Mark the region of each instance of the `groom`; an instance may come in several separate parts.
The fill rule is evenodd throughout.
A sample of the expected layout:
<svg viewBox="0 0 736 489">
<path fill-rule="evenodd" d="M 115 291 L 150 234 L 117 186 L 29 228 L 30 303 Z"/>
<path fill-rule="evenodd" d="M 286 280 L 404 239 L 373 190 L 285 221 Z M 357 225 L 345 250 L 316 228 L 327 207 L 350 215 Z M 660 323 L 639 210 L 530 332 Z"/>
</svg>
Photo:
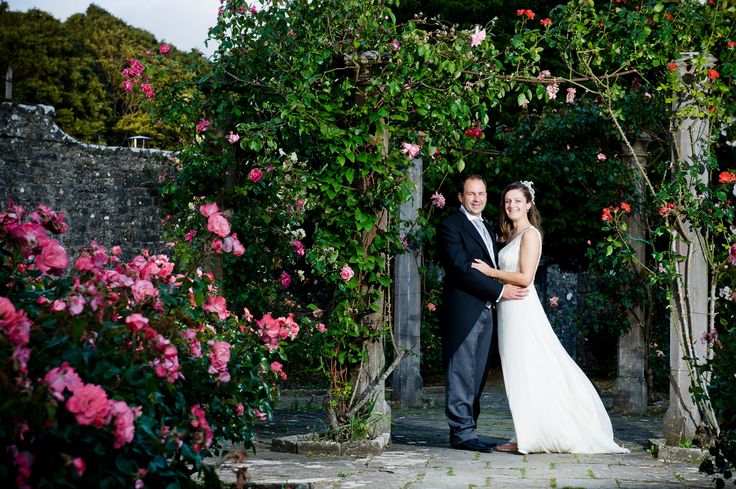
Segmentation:
<svg viewBox="0 0 736 489">
<path fill-rule="evenodd" d="M 480 398 L 488 372 L 488 362 L 495 320 L 495 305 L 502 297 L 506 299 L 521 299 L 529 292 L 517 286 L 503 284 L 486 276 L 470 266 L 477 257 L 497 267 L 496 245 L 491 232 L 481 216 L 487 200 L 485 179 L 478 175 L 473 174 L 463 177 L 458 198 L 461 205 L 458 211 L 443 221 L 437 229 L 440 258 L 445 273 L 440 314 L 440 324 L 442 337 L 443 365 L 446 375 L 446 416 L 450 431 L 450 443 L 453 448 L 483 452 L 491 452 L 494 446 L 481 441 L 476 434 L 477 421 L 480 413 Z"/>
</svg>

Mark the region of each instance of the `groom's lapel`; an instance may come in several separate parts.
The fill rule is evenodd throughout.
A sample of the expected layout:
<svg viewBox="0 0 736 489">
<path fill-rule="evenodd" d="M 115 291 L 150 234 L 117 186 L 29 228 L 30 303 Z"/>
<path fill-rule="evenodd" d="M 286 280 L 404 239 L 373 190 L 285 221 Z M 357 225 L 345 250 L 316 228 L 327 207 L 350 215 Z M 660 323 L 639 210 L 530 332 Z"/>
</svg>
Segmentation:
<svg viewBox="0 0 736 489">
<path fill-rule="evenodd" d="M 495 266 L 496 262 L 496 257 L 489 255 L 486 245 L 480 233 L 474 224 L 463 214 L 461 217 L 461 225 L 471 234 L 480 246 L 485 252 L 486 256 L 489 258 L 492 265 Z M 491 238 L 491 245 L 494 255 L 496 254 L 496 250 L 494 241 L 493 234 L 484 221 L 484 225 L 488 231 L 489 235 Z"/>
<path fill-rule="evenodd" d="M 473 237 L 482 248 L 486 249 L 485 243 L 482 238 L 478 230 L 472 222 L 461 212 L 461 224 L 464 229 L 473 236 Z"/>
<path fill-rule="evenodd" d="M 496 245 L 495 234 L 488 224 L 484 219 L 483 223 L 490 238 L 490 242 L 493 256 L 491 258 L 491 265 L 497 268 L 497 249 Z"/>
</svg>

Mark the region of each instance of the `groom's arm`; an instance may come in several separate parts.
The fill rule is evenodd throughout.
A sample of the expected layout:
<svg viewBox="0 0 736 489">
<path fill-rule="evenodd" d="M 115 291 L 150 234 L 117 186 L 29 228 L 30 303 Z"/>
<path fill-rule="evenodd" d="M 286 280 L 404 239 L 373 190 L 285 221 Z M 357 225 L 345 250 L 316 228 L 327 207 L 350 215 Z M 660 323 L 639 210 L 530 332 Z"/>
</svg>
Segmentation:
<svg viewBox="0 0 736 489">
<path fill-rule="evenodd" d="M 502 283 L 489 277 L 470 267 L 474 259 L 468 252 L 458 230 L 442 222 L 438 228 L 438 240 L 440 253 L 445 272 L 455 287 L 473 295 L 481 300 L 495 302 L 500 299 L 504 288 Z"/>
</svg>

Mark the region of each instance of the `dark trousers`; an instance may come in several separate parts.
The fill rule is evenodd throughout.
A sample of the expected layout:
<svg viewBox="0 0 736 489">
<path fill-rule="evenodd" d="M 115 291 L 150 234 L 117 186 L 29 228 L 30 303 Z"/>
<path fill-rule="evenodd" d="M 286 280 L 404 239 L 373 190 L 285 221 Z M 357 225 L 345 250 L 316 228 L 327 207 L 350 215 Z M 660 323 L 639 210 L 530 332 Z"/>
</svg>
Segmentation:
<svg viewBox="0 0 736 489">
<path fill-rule="evenodd" d="M 468 335 L 453 354 L 448 363 L 446 373 L 446 416 L 450 431 L 450 440 L 452 444 L 463 442 L 477 437 L 476 432 L 477 422 L 480 411 L 480 398 L 488 373 L 488 361 L 494 326 L 491 308 L 485 308 Z"/>
</svg>

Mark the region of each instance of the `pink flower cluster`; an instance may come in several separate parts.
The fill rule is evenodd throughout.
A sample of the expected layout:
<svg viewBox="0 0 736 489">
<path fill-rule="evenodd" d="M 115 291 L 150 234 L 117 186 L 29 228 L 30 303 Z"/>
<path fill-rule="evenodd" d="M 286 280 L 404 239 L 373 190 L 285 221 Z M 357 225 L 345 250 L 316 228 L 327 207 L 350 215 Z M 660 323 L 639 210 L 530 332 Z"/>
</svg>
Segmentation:
<svg viewBox="0 0 736 489">
<path fill-rule="evenodd" d="M 66 252 L 56 239 L 51 238 L 47 235 L 47 231 L 57 235 L 66 232 L 67 226 L 64 222 L 64 212 L 57 213 L 42 205 L 37 206 L 36 210 L 27 215 L 24 208 L 9 202 L 7 210 L 0 213 L 0 237 L 9 237 L 21 245 L 21 252 L 23 257 L 33 261 L 29 269 L 36 269 L 45 274 L 61 275 L 69 266 L 69 260 Z"/>
<path fill-rule="evenodd" d="M 295 339 L 299 332 L 299 325 L 295 322 L 291 313 L 286 317 L 273 318 L 271 314 L 267 313 L 260 320 L 256 320 L 256 325 L 258 329 L 258 333 L 262 340 L 270 351 L 275 350 L 279 348 L 279 341 L 288 338 Z"/>
<path fill-rule="evenodd" d="M 284 380 L 286 380 L 287 376 L 283 369 L 283 364 L 277 361 L 273 361 L 270 365 L 272 373 L 273 372 Z"/>
<path fill-rule="evenodd" d="M 140 86 L 141 90 L 148 99 L 154 98 L 155 94 L 150 83 L 150 78 L 142 76 L 145 70 L 145 67 L 140 60 L 132 58 L 128 58 L 129 67 L 122 70 L 122 73 L 125 78 L 123 82 L 123 89 L 127 92 L 132 93 L 135 86 Z"/>
<path fill-rule="evenodd" d="M 65 401 L 66 409 L 73 414 L 80 425 L 102 428 L 112 424 L 114 428 L 114 447 L 119 448 L 131 442 L 135 435 L 135 418 L 141 415 L 141 407 L 132 408 L 123 401 L 109 399 L 104 389 L 96 384 L 85 384 L 73 368 L 65 362 L 60 366 L 51 370 L 44 376 L 44 382 L 49 388 L 49 392 L 52 398 L 58 401 Z M 69 396 L 64 395 L 68 392 Z"/>
<path fill-rule="evenodd" d="M 223 296 L 215 295 L 209 295 L 203 307 L 204 310 L 210 312 L 217 314 L 217 315 L 220 320 L 224 320 L 231 316 L 231 312 L 227 309 L 226 300 Z"/>
<path fill-rule="evenodd" d="M 305 254 L 305 250 L 303 244 L 300 240 L 299 240 L 294 239 L 291 243 L 292 248 L 294 248 L 295 252 L 298 256 L 304 256 Z"/>
<path fill-rule="evenodd" d="M 4 333 L 8 338 L 13 348 L 12 359 L 17 370 L 23 379 L 28 373 L 27 363 L 30 358 L 30 350 L 27 346 L 30 339 L 30 333 L 32 324 L 24 310 L 16 310 L 12 302 L 7 298 L 0 296 L 0 333 Z M 25 384 L 26 380 L 21 383 Z"/>
<path fill-rule="evenodd" d="M 208 370 L 209 373 L 218 375 L 218 380 L 222 382 L 229 382 L 230 378 L 230 374 L 227 369 L 227 365 L 230 359 L 230 352 L 231 346 L 229 343 L 221 341 L 214 341 L 210 343 L 212 347 L 210 354 L 210 366 Z"/>
<path fill-rule="evenodd" d="M 98 313 L 101 322 L 104 310 L 111 310 L 113 319 L 119 316 L 120 300 L 123 293 L 129 289 L 131 297 L 128 301 L 127 306 L 152 302 L 153 308 L 161 310 L 162 306 L 158 300 L 159 291 L 154 283 L 171 284 L 177 279 L 173 276 L 173 265 L 165 255 L 151 255 L 145 250 L 129 262 L 122 264 L 119 258 L 122 251 L 117 245 L 110 252 L 104 247 L 92 241 L 87 249 L 83 250 L 75 263 L 75 269 L 92 275 L 83 283 L 79 277 L 74 277 L 71 292 L 66 300 L 56 300 L 50 306 L 52 313 L 65 311 L 72 316 L 80 315 L 86 308 Z M 104 268 L 111 264 L 116 265 L 114 269 Z"/>
<path fill-rule="evenodd" d="M 221 252 L 232 253 L 237 256 L 241 255 L 246 251 L 235 233 L 231 233 L 231 228 L 229 222 L 219 209 L 217 203 L 210 203 L 200 206 L 200 213 L 208 219 L 207 229 L 217 236 L 211 244 L 211 248 L 217 253 Z"/>
<path fill-rule="evenodd" d="M 196 132 L 201 133 L 206 132 L 208 128 L 210 125 L 210 120 L 206 119 L 201 119 L 198 123 L 196 127 Z"/>
<path fill-rule="evenodd" d="M 441 209 L 445 206 L 446 202 L 445 197 L 441 194 L 442 193 L 434 192 L 431 197 L 431 201 L 434 206 Z"/>
<path fill-rule="evenodd" d="M 416 144 L 402 143 L 402 148 L 401 153 L 406 154 L 409 159 L 413 159 L 419 154 L 420 150 L 420 146 Z"/>
<path fill-rule="evenodd" d="M 25 451 L 21 452 L 18 449 L 16 445 L 10 445 L 7 449 L 11 455 L 18 474 L 15 481 L 16 483 L 16 487 L 20 489 L 32 489 L 28 482 L 31 476 L 32 471 L 31 468 L 36 458 L 30 453 Z"/>
<path fill-rule="evenodd" d="M 480 27 L 476 25 L 473 33 L 471 33 L 471 42 L 470 46 L 475 47 L 479 45 L 484 41 L 486 37 L 486 33 L 485 29 L 480 29 Z"/>
<path fill-rule="evenodd" d="M 193 435 L 192 449 L 196 452 L 200 452 L 202 448 L 208 448 L 211 444 L 213 440 L 213 432 L 208 423 L 204 411 L 198 403 L 189 410 L 192 417 L 191 426 L 197 430 Z"/>
</svg>

